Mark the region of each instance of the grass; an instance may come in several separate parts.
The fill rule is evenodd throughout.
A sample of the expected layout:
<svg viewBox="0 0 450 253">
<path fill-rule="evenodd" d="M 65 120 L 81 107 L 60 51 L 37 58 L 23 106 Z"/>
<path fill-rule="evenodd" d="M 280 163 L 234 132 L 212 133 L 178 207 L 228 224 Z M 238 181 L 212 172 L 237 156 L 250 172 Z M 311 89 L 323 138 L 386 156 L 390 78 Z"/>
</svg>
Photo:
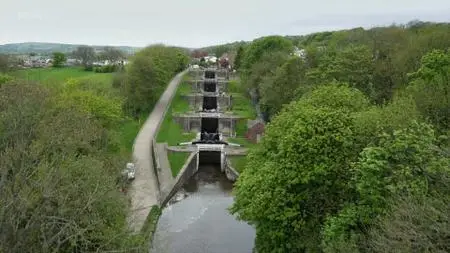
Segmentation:
<svg viewBox="0 0 450 253">
<path fill-rule="evenodd" d="M 112 73 L 97 73 L 90 71 L 84 71 L 83 68 L 75 67 L 68 67 L 66 68 L 36 68 L 20 70 L 12 72 L 11 74 L 16 77 L 28 80 L 37 81 L 44 84 L 50 84 L 62 83 L 66 81 L 70 78 L 93 78 L 93 80 L 99 81 L 108 80 L 112 80 Z"/>
<path fill-rule="evenodd" d="M 151 209 L 141 230 L 140 233 L 142 239 L 141 244 L 143 249 L 149 249 L 151 246 L 152 238 L 157 226 L 158 221 L 162 211 L 157 205 L 153 205 Z"/>
<path fill-rule="evenodd" d="M 182 127 L 173 120 L 173 113 L 184 113 L 189 111 L 189 104 L 183 96 L 191 92 L 191 86 L 186 83 L 187 82 L 182 82 L 179 86 L 170 105 L 158 132 L 156 140 L 158 142 L 167 142 L 171 146 L 177 145 L 180 142 L 184 142 L 189 141 L 195 138 L 195 133 L 184 133 Z"/>
<path fill-rule="evenodd" d="M 137 120 L 129 119 L 125 120 L 118 128 L 119 135 L 122 151 L 124 153 L 130 153 L 132 150 L 133 145 L 136 137 L 145 120 L 144 118 Z"/>
<path fill-rule="evenodd" d="M 253 143 L 248 140 L 244 137 L 238 137 L 234 138 L 230 137 L 226 139 L 228 140 L 226 141 L 233 143 L 239 144 L 244 147 L 247 148 L 251 148 L 257 145 L 256 143 Z"/>
<path fill-rule="evenodd" d="M 189 103 L 183 96 L 191 93 L 191 85 L 186 82 L 188 76 L 186 75 L 183 80 L 178 87 L 177 90 L 160 127 L 156 140 L 158 142 L 167 142 L 169 146 L 174 146 L 181 142 L 185 142 L 190 141 L 195 138 L 196 134 L 194 133 L 184 133 L 183 128 L 179 124 L 174 121 L 173 116 L 174 113 L 185 113 L 189 111 Z M 173 176 L 175 177 L 181 169 L 188 157 L 190 153 L 180 152 L 168 152 L 168 159 L 170 164 Z"/>
<path fill-rule="evenodd" d="M 245 89 L 238 80 L 230 80 L 228 84 L 228 91 L 229 93 L 233 93 L 244 94 L 245 93 Z"/>
<path fill-rule="evenodd" d="M 189 152 L 169 152 L 168 155 L 168 159 L 170 164 L 173 177 L 176 177 L 183 166 L 187 160 L 190 154 Z"/>
<path fill-rule="evenodd" d="M 182 97 L 189 94 L 192 92 L 192 86 L 186 82 L 182 81 L 184 82 L 180 83 L 175 94 L 171 104 L 171 108 L 170 109 L 172 113 L 184 113 L 188 111 L 189 111 L 189 104 L 186 98 Z"/>
<path fill-rule="evenodd" d="M 228 158 L 232 166 L 237 172 L 241 173 L 245 168 L 247 161 L 247 156 L 228 156 Z"/>
</svg>

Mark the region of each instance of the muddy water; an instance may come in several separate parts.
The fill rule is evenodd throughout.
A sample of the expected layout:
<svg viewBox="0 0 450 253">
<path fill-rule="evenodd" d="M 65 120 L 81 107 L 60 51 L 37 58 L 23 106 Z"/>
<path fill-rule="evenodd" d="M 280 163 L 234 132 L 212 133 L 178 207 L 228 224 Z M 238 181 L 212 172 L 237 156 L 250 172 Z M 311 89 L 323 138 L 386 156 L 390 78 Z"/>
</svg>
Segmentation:
<svg viewBox="0 0 450 253">
<path fill-rule="evenodd" d="M 233 198 L 231 195 L 232 183 L 226 179 L 225 175 L 220 172 L 220 168 L 216 166 L 206 165 L 201 165 L 197 174 L 192 177 L 178 193 L 164 210 L 160 218 L 156 232 L 154 236 L 152 253 L 251 253 L 254 244 L 255 230 L 247 224 L 236 220 L 234 216 L 230 215 L 227 209 L 233 202 Z"/>
</svg>

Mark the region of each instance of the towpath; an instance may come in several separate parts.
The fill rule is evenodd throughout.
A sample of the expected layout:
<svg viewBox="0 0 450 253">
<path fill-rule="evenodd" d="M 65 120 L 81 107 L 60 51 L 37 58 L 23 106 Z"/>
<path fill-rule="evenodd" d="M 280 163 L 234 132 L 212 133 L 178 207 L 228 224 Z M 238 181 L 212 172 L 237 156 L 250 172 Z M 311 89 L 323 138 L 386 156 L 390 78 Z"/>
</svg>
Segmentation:
<svg viewBox="0 0 450 253">
<path fill-rule="evenodd" d="M 152 206 L 158 204 L 158 196 L 159 192 L 158 185 L 158 181 L 154 171 L 152 159 L 152 141 L 156 136 L 159 126 L 164 118 L 165 113 L 170 103 L 185 72 L 182 72 L 175 76 L 171 81 L 155 106 L 153 110 L 140 130 L 134 142 L 133 149 L 133 159 L 136 164 L 136 169 L 135 180 L 130 184 L 129 195 L 131 199 L 131 204 L 130 227 L 136 231 L 139 231 L 143 225 Z"/>
</svg>

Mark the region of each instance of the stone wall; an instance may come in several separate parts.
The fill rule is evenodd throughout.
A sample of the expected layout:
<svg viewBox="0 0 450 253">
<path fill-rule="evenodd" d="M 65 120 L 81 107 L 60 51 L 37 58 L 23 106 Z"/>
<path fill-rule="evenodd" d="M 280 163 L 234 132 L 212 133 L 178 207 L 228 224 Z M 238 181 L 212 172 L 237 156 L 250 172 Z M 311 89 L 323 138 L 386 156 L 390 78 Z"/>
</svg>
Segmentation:
<svg viewBox="0 0 450 253">
<path fill-rule="evenodd" d="M 190 107 L 192 111 L 198 111 L 202 110 L 203 104 L 203 95 L 201 94 L 196 94 L 194 95 L 190 95 L 184 96 L 184 99 L 189 102 L 189 107 Z M 226 111 L 229 109 L 231 102 L 230 96 L 228 95 L 221 95 L 217 96 L 218 105 L 220 109 L 220 111 Z"/>
<path fill-rule="evenodd" d="M 161 192 L 159 200 L 161 207 L 164 207 L 169 201 L 187 181 L 197 172 L 198 168 L 198 152 L 192 152 L 183 166 L 181 170 L 173 182 L 173 186 L 172 186 L 170 191 L 165 192 Z"/>
<path fill-rule="evenodd" d="M 224 168 L 225 172 L 226 175 L 228 180 L 235 182 L 239 176 L 239 174 L 232 166 L 230 161 L 226 158 L 225 159 L 225 164 Z"/>
<path fill-rule="evenodd" d="M 225 136 L 233 136 L 235 135 L 237 120 L 239 119 L 231 118 L 219 118 L 219 131 Z"/>
<path fill-rule="evenodd" d="M 192 88 L 193 92 L 201 92 L 203 88 L 203 80 L 195 80 L 193 81 L 192 82 Z M 218 92 L 227 92 L 228 85 L 227 81 L 218 81 L 217 84 L 218 88 Z"/>
</svg>

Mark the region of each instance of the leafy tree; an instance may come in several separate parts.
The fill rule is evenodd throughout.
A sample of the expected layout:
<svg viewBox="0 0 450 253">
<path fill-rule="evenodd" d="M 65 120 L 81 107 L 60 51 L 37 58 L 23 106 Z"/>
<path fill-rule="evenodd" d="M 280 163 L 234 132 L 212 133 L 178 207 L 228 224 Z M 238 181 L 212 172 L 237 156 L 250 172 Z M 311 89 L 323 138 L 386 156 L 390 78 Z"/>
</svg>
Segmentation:
<svg viewBox="0 0 450 253">
<path fill-rule="evenodd" d="M 250 71 L 250 75 L 243 78 L 243 80 L 247 88 L 251 88 L 255 89 L 259 91 L 260 85 L 264 80 L 273 76 L 276 72 L 277 68 L 283 64 L 288 58 L 288 55 L 282 52 L 270 52 L 262 55 L 261 60 L 256 63 L 251 67 Z"/>
<path fill-rule="evenodd" d="M 282 106 L 291 102 L 294 98 L 299 97 L 310 90 L 312 89 L 305 81 L 306 66 L 304 60 L 298 57 L 292 57 L 276 70 L 275 74 L 271 77 L 264 80 L 259 86 L 260 94 L 260 102 L 262 109 L 263 107 L 270 117 L 274 115 L 281 110 Z"/>
<path fill-rule="evenodd" d="M 327 53 L 323 54 L 321 61 L 317 69 L 309 71 L 308 75 L 309 79 L 312 79 L 314 83 L 324 83 L 332 81 L 344 82 L 360 90 L 370 98 L 374 98 L 374 92 L 372 82 L 373 65 L 372 54 L 367 46 L 349 46 L 342 50 L 327 49 Z"/>
<path fill-rule="evenodd" d="M 450 252 L 450 247 L 448 240 L 450 234 L 450 230 L 448 224 L 450 223 L 449 216 L 450 211 L 449 198 L 449 194 L 433 197 L 403 196 L 393 198 L 390 202 L 390 212 L 376 221 L 376 225 L 370 230 L 369 234 L 370 242 L 368 246 L 368 252 L 380 253 L 383 252 L 393 253 L 420 252 Z"/>
<path fill-rule="evenodd" d="M 251 67 L 261 59 L 263 55 L 271 52 L 275 52 L 279 51 L 287 53 L 291 52 L 293 49 L 293 45 L 291 41 L 280 36 L 269 36 L 254 40 L 246 49 L 244 57 L 242 59 L 242 66 L 245 71 L 250 71 L 248 74 L 244 72 L 248 77 L 251 73 Z"/>
<path fill-rule="evenodd" d="M 91 66 L 96 57 L 96 55 L 93 47 L 87 46 L 80 46 L 76 48 L 77 49 L 73 52 L 73 56 L 77 59 L 80 60 L 83 66 L 87 69 Z"/>
<path fill-rule="evenodd" d="M 184 51 L 177 48 L 155 45 L 144 49 L 140 51 L 133 57 L 127 72 L 127 79 L 123 88 L 126 99 L 125 104 L 125 110 L 132 115 L 137 117 L 142 113 L 149 113 L 170 80 L 177 72 L 184 69 L 188 62 L 188 58 Z"/>
<path fill-rule="evenodd" d="M 321 227 L 327 216 L 338 212 L 343 204 L 354 197 L 354 190 L 346 184 L 352 178 L 349 168 L 358 155 L 358 147 L 354 140 L 351 110 L 361 110 L 361 103 L 367 105 L 368 101 L 353 100 L 353 96 L 365 98 L 359 91 L 343 87 L 334 89 L 343 91 L 331 98 L 330 87 L 322 91 L 320 87 L 316 92 L 288 105 L 279 115 L 275 116 L 266 129 L 265 135 L 260 145 L 250 152 L 248 162 L 235 187 L 236 198 L 231 210 L 241 219 L 255 225 L 257 231 L 256 248 L 259 252 L 289 252 L 320 251 Z M 326 100 L 331 101 L 326 104 L 319 103 Z M 340 103 L 339 99 L 346 101 Z"/>
<path fill-rule="evenodd" d="M 5 83 L 0 89 L 0 165 L 2 169 L 0 175 L 0 252 L 89 252 L 122 249 L 130 240 L 126 221 L 127 211 L 127 202 L 121 193 L 117 191 L 116 179 L 125 161 L 121 156 L 108 154 L 108 130 L 102 127 L 100 122 L 84 112 L 75 104 L 67 104 L 63 107 L 55 106 L 54 92 L 39 85 L 19 82 Z"/>
<path fill-rule="evenodd" d="M 233 65 L 234 65 L 234 69 L 239 70 L 241 66 L 242 60 L 242 58 L 244 54 L 244 48 L 243 46 L 239 46 L 238 51 L 237 49 L 236 57 L 235 57 Z"/>
<path fill-rule="evenodd" d="M 450 52 L 447 52 L 439 50 L 433 50 L 422 58 L 422 63 L 420 67 L 417 71 L 410 74 L 412 80 L 411 84 L 408 88 L 408 92 L 413 95 L 416 102 L 417 107 L 423 116 L 427 118 L 440 129 L 444 131 L 450 129 L 450 118 L 449 120 L 450 105 Z"/>
<path fill-rule="evenodd" d="M 113 64 L 117 63 L 117 62 L 125 59 L 125 53 L 122 51 L 113 47 L 109 47 L 109 46 L 103 48 L 103 52 L 99 55 L 100 59 L 107 60 L 111 63 L 109 64 Z"/>
<path fill-rule="evenodd" d="M 67 60 L 65 54 L 61 52 L 54 52 L 53 55 L 53 63 L 52 61 L 53 67 L 62 67 L 66 61 Z"/>
<path fill-rule="evenodd" d="M 353 182 L 358 193 L 358 200 L 344 207 L 337 216 L 332 217 L 327 220 L 324 231 L 324 247 L 327 252 L 343 252 L 348 245 L 368 245 L 361 242 L 366 231 L 362 228 L 368 228 L 373 225 L 374 218 L 378 218 L 389 213 L 389 201 L 396 196 L 404 196 L 425 197 L 432 193 L 445 191 L 448 195 L 446 184 L 442 183 L 442 179 L 448 177 L 450 170 L 450 159 L 444 156 L 442 150 L 435 144 L 437 140 L 431 127 L 425 124 L 414 123 L 405 129 L 395 131 L 391 134 L 381 134 L 376 142 L 368 146 L 361 152 L 359 161 L 354 170 Z"/>
</svg>

